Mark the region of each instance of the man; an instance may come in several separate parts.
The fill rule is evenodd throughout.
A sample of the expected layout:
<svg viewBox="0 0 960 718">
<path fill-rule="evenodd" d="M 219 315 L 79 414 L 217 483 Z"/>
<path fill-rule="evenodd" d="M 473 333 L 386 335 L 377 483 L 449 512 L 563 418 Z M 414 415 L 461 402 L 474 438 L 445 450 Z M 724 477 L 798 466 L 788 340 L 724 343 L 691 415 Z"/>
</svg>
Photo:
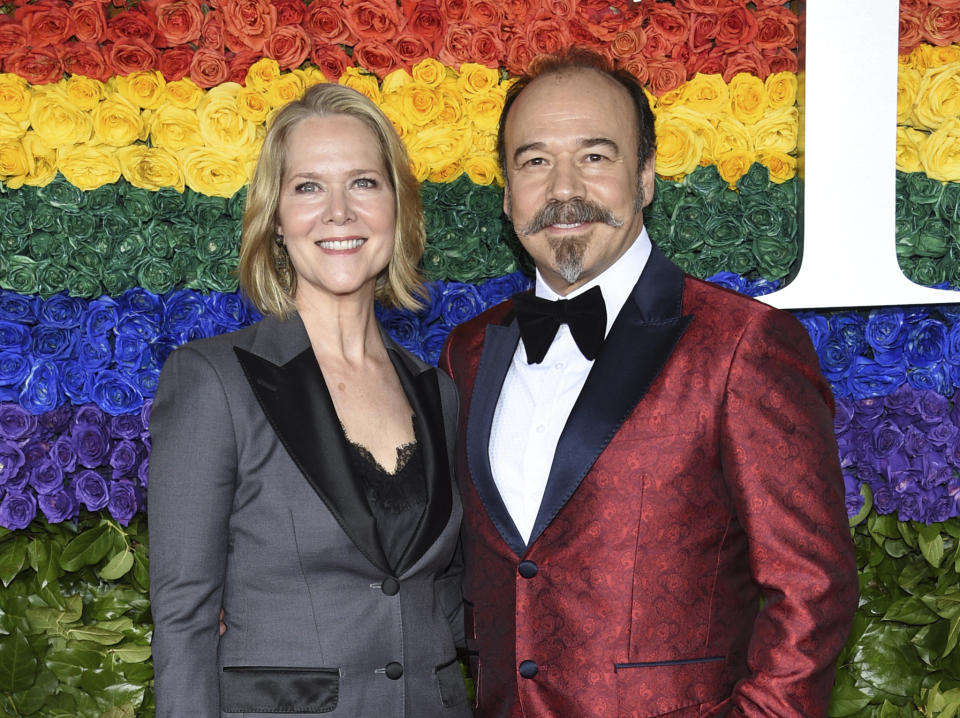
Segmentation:
<svg viewBox="0 0 960 718">
<path fill-rule="evenodd" d="M 504 209 L 537 267 L 536 297 L 575 300 L 550 311 L 529 295 L 503 303 L 453 331 L 440 361 L 462 390 L 458 468 L 464 503 L 465 593 L 479 716 L 793 716 L 809 718 L 826 714 L 835 663 L 855 608 L 857 579 L 832 426 L 832 399 L 805 331 L 790 315 L 682 274 L 648 239 L 641 215 L 654 190 L 653 117 L 641 89 L 630 76 L 609 71 L 596 56 L 575 52 L 545 60 L 510 90 L 501 118 L 500 157 L 506 182 Z"/>
</svg>

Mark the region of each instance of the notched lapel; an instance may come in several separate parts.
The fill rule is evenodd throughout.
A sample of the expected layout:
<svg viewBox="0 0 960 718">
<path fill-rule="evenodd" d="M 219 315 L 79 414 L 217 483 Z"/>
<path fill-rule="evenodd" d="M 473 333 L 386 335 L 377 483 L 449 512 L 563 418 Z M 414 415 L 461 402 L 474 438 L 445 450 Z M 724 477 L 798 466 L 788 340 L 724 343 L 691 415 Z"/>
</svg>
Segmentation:
<svg viewBox="0 0 960 718">
<path fill-rule="evenodd" d="M 255 354 L 235 346 L 235 352 L 253 392 L 281 442 L 302 473 L 347 535 L 371 563 L 389 574 L 390 570 L 379 540 L 374 519 L 359 485 L 352 477 L 352 470 L 342 431 L 320 369 L 310 346 L 281 367 Z"/>
</svg>

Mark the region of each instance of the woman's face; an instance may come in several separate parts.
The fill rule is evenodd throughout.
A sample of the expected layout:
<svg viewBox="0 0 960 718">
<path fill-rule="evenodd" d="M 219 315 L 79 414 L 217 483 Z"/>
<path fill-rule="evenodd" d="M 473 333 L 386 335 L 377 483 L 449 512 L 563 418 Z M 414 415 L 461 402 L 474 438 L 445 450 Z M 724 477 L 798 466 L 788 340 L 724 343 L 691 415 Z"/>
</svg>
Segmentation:
<svg viewBox="0 0 960 718">
<path fill-rule="evenodd" d="M 374 134 L 363 122 L 351 115 L 308 118 L 294 127 L 286 141 L 286 165 L 280 188 L 277 231 L 282 234 L 297 278 L 296 303 L 301 307 L 315 299 L 348 297 L 368 294 L 371 302 L 377 277 L 385 269 L 393 253 L 396 217 L 394 192 Z"/>
</svg>

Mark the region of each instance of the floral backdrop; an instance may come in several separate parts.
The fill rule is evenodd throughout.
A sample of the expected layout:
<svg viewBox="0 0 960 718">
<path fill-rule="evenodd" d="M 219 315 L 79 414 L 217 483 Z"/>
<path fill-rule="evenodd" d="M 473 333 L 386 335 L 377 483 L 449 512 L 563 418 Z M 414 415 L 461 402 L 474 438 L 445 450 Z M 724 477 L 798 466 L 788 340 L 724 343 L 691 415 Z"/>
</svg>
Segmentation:
<svg viewBox="0 0 960 718">
<path fill-rule="evenodd" d="M 578 43 L 597 49 L 642 79 L 654 108 L 658 134 L 657 189 L 645 221 L 654 240 L 688 272 L 754 296 L 775 290 L 799 263 L 798 80 L 799 19 L 795 3 L 772 0 L 402 0 L 17 0 L 0 5 L 0 582 L 0 715 L 122 718 L 152 715 L 146 504 L 150 406 L 162 361 L 180 343 L 246 326 L 258 316 L 236 291 L 235 270 L 246 184 L 272 111 L 316 82 L 337 82 L 357 88 L 380 105 L 403 136 L 421 186 L 429 241 L 424 260 L 429 295 L 423 312 L 379 310 L 381 320 L 403 345 L 434 362 L 451 327 L 530 284 L 528 263 L 501 213 L 502 181 L 495 159 L 496 126 L 506 87 L 534 55 Z M 797 314 L 810 333 L 837 399 L 836 429 L 861 580 L 861 605 L 837 672 L 832 716 L 955 716 L 960 704 L 960 305 Z M 896 220 L 897 252 L 905 275 L 924 285 L 960 288 L 960 0 L 901 0 Z"/>
</svg>

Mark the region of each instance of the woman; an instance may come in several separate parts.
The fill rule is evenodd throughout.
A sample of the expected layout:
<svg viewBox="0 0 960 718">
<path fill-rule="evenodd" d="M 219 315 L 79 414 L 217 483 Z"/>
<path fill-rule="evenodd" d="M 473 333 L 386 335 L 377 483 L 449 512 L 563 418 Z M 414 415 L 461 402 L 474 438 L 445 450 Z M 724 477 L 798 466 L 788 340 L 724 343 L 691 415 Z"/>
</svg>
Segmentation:
<svg viewBox="0 0 960 718">
<path fill-rule="evenodd" d="M 421 287 L 416 269 L 425 243 L 417 186 L 401 143 L 386 117 L 363 95 L 339 85 L 318 85 L 278 112 L 266 136 L 247 199 L 240 256 L 240 284 L 266 318 L 242 331 L 191 343 L 173 353 L 165 364 L 152 412 L 149 514 L 157 718 L 328 714 L 378 718 L 470 715 L 454 646 L 462 641 L 460 566 L 455 555 L 461 508 L 450 470 L 457 409 L 456 391 L 448 378 L 404 351 L 386 336 L 374 318 L 374 300 L 413 308 Z M 217 618 L 222 608 L 227 631 L 220 637 Z"/>
</svg>

